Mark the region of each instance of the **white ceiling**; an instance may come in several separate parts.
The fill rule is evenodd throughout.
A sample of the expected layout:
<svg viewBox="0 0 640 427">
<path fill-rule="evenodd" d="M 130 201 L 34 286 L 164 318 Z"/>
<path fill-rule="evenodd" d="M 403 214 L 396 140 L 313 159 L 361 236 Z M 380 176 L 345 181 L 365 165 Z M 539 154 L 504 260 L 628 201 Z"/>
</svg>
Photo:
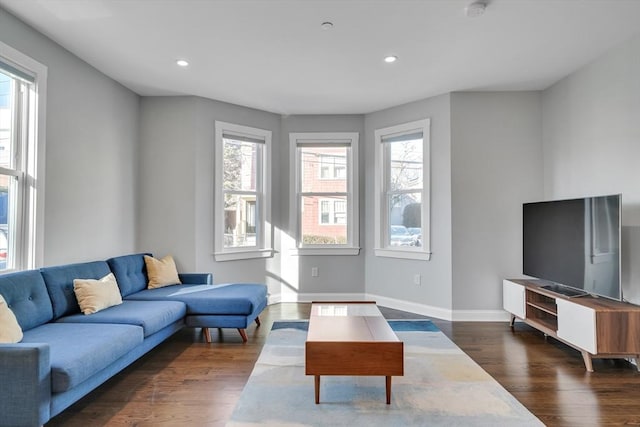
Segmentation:
<svg viewBox="0 0 640 427">
<path fill-rule="evenodd" d="M 536 90 L 545 88 L 640 31 L 640 0 L 492 0 L 481 18 L 466 18 L 464 9 L 472 0 L 111 0 L 0 0 L 0 5 L 99 70 L 141 95 L 196 95 L 283 114 L 335 114 L 366 113 L 452 91 L 479 90 Z M 184 70 L 174 65 L 177 58 L 189 59 L 191 65 Z M 400 57 L 395 64 L 385 64 L 382 58 L 390 53 Z M 320 23 L 331 20 L 334 29 L 323 30 Z"/>
</svg>

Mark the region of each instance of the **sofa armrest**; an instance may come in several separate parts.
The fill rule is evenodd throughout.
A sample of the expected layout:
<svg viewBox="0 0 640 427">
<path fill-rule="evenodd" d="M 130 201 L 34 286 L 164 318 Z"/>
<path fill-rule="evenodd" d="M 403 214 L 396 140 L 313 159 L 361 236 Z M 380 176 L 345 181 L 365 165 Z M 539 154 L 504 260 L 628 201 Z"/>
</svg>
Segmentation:
<svg viewBox="0 0 640 427">
<path fill-rule="evenodd" d="M 50 376 L 50 348 L 48 344 L 17 343 L 19 344 L 0 344 L 0 377 L 2 381 L 2 387 L 0 387 L 0 426 L 29 426 L 42 425 L 50 419 L 51 381 Z"/>
<path fill-rule="evenodd" d="M 206 284 L 210 285 L 213 284 L 213 279 L 211 273 L 179 273 L 179 278 L 183 284 Z"/>
</svg>

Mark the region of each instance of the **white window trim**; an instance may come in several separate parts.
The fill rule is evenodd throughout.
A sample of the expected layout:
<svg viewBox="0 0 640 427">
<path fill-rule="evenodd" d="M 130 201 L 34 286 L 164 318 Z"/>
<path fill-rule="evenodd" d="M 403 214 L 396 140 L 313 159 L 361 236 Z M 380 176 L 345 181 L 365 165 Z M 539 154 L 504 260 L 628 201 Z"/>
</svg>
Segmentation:
<svg viewBox="0 0 640 427">
<path fill-rule="evenodd" d="M 272 257 L 274 252 L 272 244 L 271 207 L 271 159 L 272 131 L 240 125 L 215 120 L 215 185 L 214 256 L 216 261 L 227 261 L 247 259 Z M 261 208 L 255 212 L 257 217 L 262 219 L 255 225 L 261 232 L 256 238 L 257 246 L 251 247 L 224 248 L 224 217 L 222 213 L 224 205 L 224 194 L 222 190 L 223 180 L 223 134 L 226 132 L 237 135 L 263 139 L 265 143 L 263 154 L 262 177 L 262 189 L 261 194 L 263 202 Z"/>
<path fill-rule="evenodd" d="M 375 201 L 374 217 L 375 231 L 374 252 L 375 256 L 419 260 L 430 260 L 431 255 L 430 236 L 430 118 L 420 120 L 375 130 Z M 387 242 L 388 224 L 386 201 L 383 192 L 385 187 L 384 178 L 385 163 L 383 138 L 396 134 L 400 135 L 409 133 L 422 130 L 423 136 L 423 176 L 421 220 L 422 227 L 422 247 L 400 247 L 384 246 L 383 242 Z"/>
<path fill-rule="evenodd" d="M 31 87 L 29 95 L 29 104 L 34 107 L 29 109 L 29 124 L 25 163 L 24 192 L 22 196 L 25 201 L 22 220 L 19 242 L 19 246 L 15 248 L 19 255 L 14 270 L 25 270 L 38 268 L 44 264 L 44 215 L 45 187 L 44 178 L 45 174 L 46 132 L 46 101 L 48 68 L 44 65 L 6 44 L 0 41 L 0 57 L 33 75 L 35 80 Z M 4 269 L 3 273 L 13 271 Z"/>
<path fill-rule="evenodd" d="M 290 180 L 291 184 L 289 205 L 290 209 L 290 227 L 295 237 L 295 246 L 289 253 L 297 256 L 318 255 L 358 255 L 360 251 L 359 242 L 359 174 L 358 170 L 359 156 L 358 151 L 359 133 L 355 132 L 302 132 L 302 133 L 289 133 L 290 145 Z M 350 146 L 350 154 L 347 160 L 347 192 L 350 196 L 347 208 L 347 222 L 350 226 L 348 230 L 348 245 L 323 245 L 299 247 L 300 235 L 300 224 L 298 199 L 300 165 L 297 159 L 297 148 L 299 143 L 328 144 L 337 142 L 348 142 Z"/>
</svg>

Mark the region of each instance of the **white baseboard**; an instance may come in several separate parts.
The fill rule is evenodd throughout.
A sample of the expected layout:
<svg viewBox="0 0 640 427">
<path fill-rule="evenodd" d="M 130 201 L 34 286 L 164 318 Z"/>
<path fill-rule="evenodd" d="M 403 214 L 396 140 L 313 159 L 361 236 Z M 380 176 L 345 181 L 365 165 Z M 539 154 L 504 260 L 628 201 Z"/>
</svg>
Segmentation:
<svg viewBox="0 0 640 427">
<path fill-rule="evenodd" d="M 285 294 L 269 295 L 269 304 L 283 302 L 281 303 L 290 302 L 302 302 L 325 301 L 361 301 L 365 300 L 365 295 L 360 293 L 304 293 L 302 294 L 289 293 Z"/>
<path fill-rule="evenodd" d="M 366 294 L 368 300 L 375 300 L 377 304 L 388 308 L 419 314 L 424 316 L 433 317 L 445 320 L 452 320 L 452 314 L 450 310 L 437 307 L 391 298 L 373 294 Z"/>
<path fill-rule="evenodd" d="M 453 321 L 469 321 L 492 322 L 510 322 L 510 314 L 502 310 L 453 310 Z"/>
<path fill-rule="evenodd" d="M 433 306 L 406 301 L 388 297 L 373 294 L 351 293 L 305 293 L 301 294 L 291 293 L 286 294 L 275 294 L 269 295 L 269 304 L 293 302 L 332 301 L 376 301 L 377 304 L 388 308 L 399 310 L 450 321 L 503 321 L 508 322 L 511 316 L 503 310 L 451 310 Z"/>
</svg>

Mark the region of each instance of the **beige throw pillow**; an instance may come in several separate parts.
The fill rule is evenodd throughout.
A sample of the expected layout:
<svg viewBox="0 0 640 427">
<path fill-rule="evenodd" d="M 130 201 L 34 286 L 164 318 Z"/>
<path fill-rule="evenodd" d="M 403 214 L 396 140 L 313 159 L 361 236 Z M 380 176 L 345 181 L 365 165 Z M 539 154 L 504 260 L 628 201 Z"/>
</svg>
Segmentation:
<svg viewBox="0 0 640 427">
<path fill-rule="evenodd" d="M 0 343 L 17 343 L 21 341 L 23 337 L 23 333 L 14 314 L 8 306 L 2 295 L 0 295 Z"/>
<path fill-rule="evenodd" d="M 160 260 L 158 260 L 152 257 L 145 255 L 144 257 L 149 281 L 148 285 L 148 289 L 152 289 L 177 284 L 182 284 L 178 276 L 176 265 L 171 255 L 166 256 Z"/>
<path fill-rule="evenodd" d="M 114 275 L 110 272 L 108 275 L 98 280 L 94 279 L 73 279 L 74 291 L 80 307 L 80 310 L 86 315 L 94 313 L 112 306 L 118 305 L 122 303 L 122 299 L 118 285 Z"/>
</svg>

